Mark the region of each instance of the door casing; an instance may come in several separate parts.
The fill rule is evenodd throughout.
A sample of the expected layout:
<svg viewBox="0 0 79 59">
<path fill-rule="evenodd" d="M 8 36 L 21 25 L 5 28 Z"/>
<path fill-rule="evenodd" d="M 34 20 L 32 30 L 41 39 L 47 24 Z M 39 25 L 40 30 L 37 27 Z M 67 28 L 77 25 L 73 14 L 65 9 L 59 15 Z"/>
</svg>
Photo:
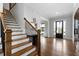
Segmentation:
<svg viewBox="0 0 79 59">
<path fill-rule="evenodd" d="M 56 38 L 60 38 L 63 39 L 63 21 L 62 20 L 60 21 L 56 21 L 56 36 L 55 34 Z M 62 22 L 62 33 L 57 33 L 57 22 Z"/>
</svg>

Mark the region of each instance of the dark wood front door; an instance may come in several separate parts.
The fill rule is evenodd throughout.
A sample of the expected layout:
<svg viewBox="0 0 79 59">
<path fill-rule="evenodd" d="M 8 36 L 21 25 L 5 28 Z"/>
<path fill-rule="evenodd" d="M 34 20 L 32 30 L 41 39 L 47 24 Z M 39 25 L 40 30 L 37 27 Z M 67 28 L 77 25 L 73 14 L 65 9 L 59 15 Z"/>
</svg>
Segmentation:
<svg viewBox="0 0 79 59">
<path fill-rule="evenodd" d="M 63 38 L 63 21 L 56 21 L 56 38 Z"/>
</svg>

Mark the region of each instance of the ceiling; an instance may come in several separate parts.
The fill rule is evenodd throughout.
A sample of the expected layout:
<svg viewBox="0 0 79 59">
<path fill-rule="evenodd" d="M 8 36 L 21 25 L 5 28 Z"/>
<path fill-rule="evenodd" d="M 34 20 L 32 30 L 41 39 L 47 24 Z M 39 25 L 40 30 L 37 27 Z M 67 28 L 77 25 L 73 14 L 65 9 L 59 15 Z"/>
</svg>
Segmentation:
<svg viewBox="0 0 79 59">
<path fill-rule="evenodd" d="M 72 14 L 73 12 L 73 5 L 75 4 L 71 3 L 27 3 L 26 5 L 32 10 L 42 16 L 47 18 L 50 17 L 60 16 L 65 15 Z"/>
</svg>

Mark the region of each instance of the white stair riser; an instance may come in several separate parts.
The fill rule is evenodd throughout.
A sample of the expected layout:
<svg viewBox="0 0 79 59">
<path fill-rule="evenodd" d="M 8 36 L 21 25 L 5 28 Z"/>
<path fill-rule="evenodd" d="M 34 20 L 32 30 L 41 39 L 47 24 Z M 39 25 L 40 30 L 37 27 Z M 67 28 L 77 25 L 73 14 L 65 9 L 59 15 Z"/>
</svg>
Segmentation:
<svg viewBox="0 0 79 59">
<path fill-rule="evenodd" d="M 12 36 L 12 40 L 15 40 L 26 37 L 26 35 L 23 35 L 19 36 Z"/>
<path fill-rule="evenodd" d="M 11 29 L 13 32 L 22 32 L 24 30 L 17 28 L 14 29 L 13 27 L 12 29 L 10 28 L 7 29 Z"/>
<path fill-rule="evenodd" d="M 7 27 L 10 29 L 21 29 L 21 27 Z"/>
<path fill-rule="evenodd" d="M 12 23 L 5 23 L 8 24 L 14 24 Z M 16 25 L 20 25 L 18 24 L 16 23 Z"/>
<path fill-rule="evenodd" d="M 26 34 L 23 32 L 12 32 L 12 35 L 19 34 Z"/>
<path fill-rule="evenodd" d="M 14 25 L 19 26 L 19 24 L 15 23 L 11 23 L 13 22 L 9 23 L 9 22 L 5 24 L 10 25 Z"/>
<path fill-rule="evenodd" d="M 19 25 L 7 24 L 5 25 L 10 26 L 19 26 Z"/>
<path fill-rule="evenodd" d="M 16 23 L 13 21 L 6 21 L 6 23 Z"/>
<path fill-rule="evenodd" d="M 15 41 L 12 42 L 12 46 L 13 45 L 19 44 L 23 42 L 28 42 L 29 40 L 29 38 L 27 38 L 27 39 Z"/>
<path fill-rule="evenodd" d="M 12 30 L 12 32 L 22 32 L 22 30 Z"/>
</svg>

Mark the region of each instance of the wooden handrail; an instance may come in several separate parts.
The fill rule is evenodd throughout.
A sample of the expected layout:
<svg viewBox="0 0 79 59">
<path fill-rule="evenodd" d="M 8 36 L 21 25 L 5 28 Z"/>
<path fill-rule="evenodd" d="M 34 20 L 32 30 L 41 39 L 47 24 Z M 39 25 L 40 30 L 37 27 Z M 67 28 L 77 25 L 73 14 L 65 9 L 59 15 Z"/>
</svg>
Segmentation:
<svg viewBox="0 0 79 59">
<path fill-rule="evenodd" d="M 30 22 L 25 18 L 23 19 L 27 22 L 28 22 L 29 25 L 38 33 L 38 32 L 34 27 L 31 23 L 30 25 Z"/>
<path fill-rule="evenodd" d="M 10 9 L 8 10 L 12 10 L 13 8 L 16 4 L 15 2 L 14 4 L 11 8 L 11 3 L 9 4 L 10 8 L 9 6 Z"/>
<path fill-rule="evenodd" d="M 5 30 L 7 26 L 5 24 L 4 20 L 7 20 L 5 19 L 4 18 L 3 14 L 5 13 L 1 13 L 1 18 L 0 16 L 2 23 L 3 27 Z"/>
<path fill-rule="evenodd" d="M 3 27 L 4 39 L 4 41 L 2 37 L 2 39 L 4 42 L 3 41 L 4 47 L 4 51 L 5 49 L 4 54 L 4 55 L 9 56 L 11 55 L 11 46 L 12 34 L 12 30 L 7 28 L 9 27 L 6 26 L 6 25 L 4 20 L 8 21 L 7 20 L 5 16 L 5 20 L 4 17 L 4 15 L 6 14 L 2 13 L 1 14 L 1 18 L 0 16 Z M 2 35 L 3 35 L 3 34 L 2 33 Z"/>
</svg>

